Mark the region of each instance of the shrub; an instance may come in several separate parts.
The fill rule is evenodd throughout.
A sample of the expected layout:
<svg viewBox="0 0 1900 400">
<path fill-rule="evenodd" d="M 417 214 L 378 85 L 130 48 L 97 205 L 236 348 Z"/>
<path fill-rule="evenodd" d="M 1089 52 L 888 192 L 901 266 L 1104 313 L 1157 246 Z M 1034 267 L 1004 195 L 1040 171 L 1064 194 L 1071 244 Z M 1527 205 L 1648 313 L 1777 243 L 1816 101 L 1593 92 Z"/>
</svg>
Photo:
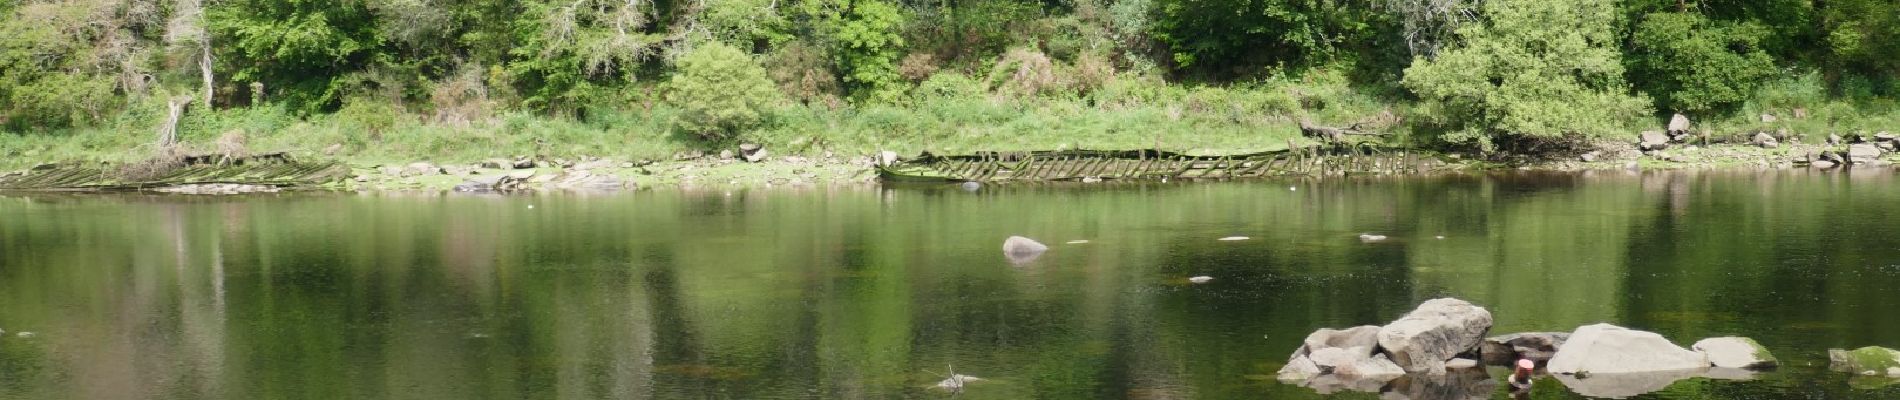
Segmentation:
<svg viewBox="0 0 1900 400">
<path fill-rule="evenodd" d="M 1695 113 L 1731 108 L 1740 103 L 1767 79 L 1777 72 L 1771 57 L 1761 49 L 1760 42 L 1768 31 L 1753 23 L 1733 24 L 1713 22 L 1697 14 L 1685 13 L 1655 13 L 1646 16 L 1633 33 L 1630 55 L 1632 68 L 1630 75 L 1637 86 L 1656 98 L 1657 105 L 1664 109 Z"/>
<path fill-rule="evenodd" d="M 675 121 L 676 128 L 710 140 L 719 140 L 731 137 L 735 133 L 754 127 L 762 121 L 781 96 L 767 77 L 764 69 L 745 53 L 728 45 L 715 42 L 703 44 L 680 58 L 677 65 L 678 71 L 667 84 L 666 103 L 682 111 Z"/>
<path fill-rule="evenodd" d="M 1647 100 L 1629 94 L 1612 27 L 1616 17 L 1614 5 L 1608 0 L 1549 2 L 1538 0 L 1495 0 L 1484 3 L 1488 22 L 1459 29 L 1462 43 L 1445 49 L 1436 60 L 1418 59 L 1405 71 L 1404 86 L 1421 96 L 1426 116 L 1448 131 L 1441 138 L 1449 143 L 1474 145 L 1483 150 L 1492 150 L 1500 139 L 1520 140 L 1533 147 L 1548 142 L 1564 143 L 1615 133 L 1628 121 L 1647 113 Z"/>
<path fill-rule="evenodd" d="M 1057 76 L 1054 63 L 1044 54 L 1035 50 L 1026 48 L 1014 48 L 1005 54 L 996 62 L 986 82 L 986 86 L 994 88 L 999 93 L 1021 96 L 1033 96 L 1054 90 L 1062 86 Z"/>
</svg>

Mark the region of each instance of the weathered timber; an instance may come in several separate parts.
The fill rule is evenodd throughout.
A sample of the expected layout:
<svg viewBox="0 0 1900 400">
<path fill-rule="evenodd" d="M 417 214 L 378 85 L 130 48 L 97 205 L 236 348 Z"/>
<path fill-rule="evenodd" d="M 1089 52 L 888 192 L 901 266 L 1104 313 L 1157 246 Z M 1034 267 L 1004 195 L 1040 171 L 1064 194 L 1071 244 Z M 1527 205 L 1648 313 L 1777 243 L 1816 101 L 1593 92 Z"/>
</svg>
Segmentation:
<svg viewBox="0 0 1900 400">
<path fill-rule="evenodd" d="M 1396 174 L 1418 171 L 1412 167 L 1421 165 L 1416 154 L 1405 152 L 1393 154 L 1368 145 L 1355 146 L 1333 145 L 1236 155 L 1196 156 L 1158 150 L 1073 150 L 1018 152 L 980 152 L 964 155 L 943 156 L 925 153 L 917 157 L 877 169 L 884 180 L 895 182 L 934 182 L 1083 181 L 1125 179 L 1220 179 L 1289 176 Z"/>
<path fill-rule="evenodd" d="M 317 186 L 348 178 L 350 168 L 337 162 L 302 162 L 293 160 L 281 153 L 269 153 L 246 157 L 229 157 L 222 155 L 185 155 L 170 164 L 152 163 L 122 166 L 105 164 L 63 164 L 0 176 L 0 190 L 53 191 L 124 191 L 147 190 L 178 186 L 212 184 L 239 184 L 289 188 Z M 128 172 L 140 168 L 149 169 L 136 174 Z"/>
</svg>

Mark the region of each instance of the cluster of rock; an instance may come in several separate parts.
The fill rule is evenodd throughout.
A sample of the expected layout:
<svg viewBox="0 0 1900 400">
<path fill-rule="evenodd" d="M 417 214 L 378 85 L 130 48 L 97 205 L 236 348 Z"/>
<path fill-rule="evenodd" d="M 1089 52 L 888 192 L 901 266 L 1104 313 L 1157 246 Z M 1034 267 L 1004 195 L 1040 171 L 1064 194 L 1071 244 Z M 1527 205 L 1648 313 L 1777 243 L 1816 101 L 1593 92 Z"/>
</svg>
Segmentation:
<svg viewBox="0 0 1900 400">
<path fill-rule="evenodd" d="M 1891 133 L 1882 131 L 1872 136 L 1873 141 L 1869 142 L 1866 137 L 1855 135 L 1845 138 L 1831 134 L 1827 142 L 1833 146 L 1845 145 L 1845 149 L 1831 149 L 1807 152 L 1793 157 L 1792 162 L 1797 165 L 1805 165 L 1813 168 L 1824 169 L 1846 166 L 1884 166 L 1888 164 L 1882 157 L 1896 150 L 1896 146 L 1900 146 L 1896 141 L 1897 136 Z"/>
<path fill-rule="evenodd" d="M 1773 368 L 1778 361 L 1761 346 L 1749 338 L 1727 337 L 1705 339 L 1686 350 L 1658 334 L 1604 324 L 1584 326 L 1572 332 L 1535 332 L 1486 337 L 1493 321 L 1489 311 L 1462 300 L 1446 298 L 1427 301 L 1408 314 L 1385 326 L 1362 326 L 1342 330 L 1321 329 L 1309 335 L 1277 374 L 1280 381 L 1307 386 L 1323 393 L 1350 390 L 1401 395 L 1413 383 L 1440 384 L 1455 382 L 1455 387 L 1434 386 L 1432 398 L 1487 398 L 1496 384 L 1479 365 L 1508 365 L 1520 359 L 1533 360 L 1579 394 L 1598 397 L 1625 397 L 1659 390 L 1680 379 L 1699 377 L 1722 379 L 1747 379 L 1753 370 Z"/>
</svg>

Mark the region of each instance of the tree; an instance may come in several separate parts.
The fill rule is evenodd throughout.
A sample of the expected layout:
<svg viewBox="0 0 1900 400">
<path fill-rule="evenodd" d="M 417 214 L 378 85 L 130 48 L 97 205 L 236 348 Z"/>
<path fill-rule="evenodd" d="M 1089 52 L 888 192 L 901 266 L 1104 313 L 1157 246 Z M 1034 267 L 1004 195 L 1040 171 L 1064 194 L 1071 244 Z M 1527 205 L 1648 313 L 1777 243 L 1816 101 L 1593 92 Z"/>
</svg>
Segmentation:
<svg viewBox="0 0 1900 400">
<path fill-rule="evenodd" d="M 1713 21 L 1695 13 L 1656 13 L 1645 16 L 1633 33 L 1628 58 L 1630 68 L 1629 75 L 1638 88 L 1655 97 L 1662 109 L 1694 113 L 1713 111 L 1732 107 L 1747 99 L 1767 79 L 1777 74 L 1774 61 L 1759 44 L 1768 31 L 1753 23 L 1728 23 Z"/>
<path fill-rule="evenodd" d="M 231 80 L 242 82 L 261 82 L 273 89 L 272 97 L 304 112 L 332 111 L 339 107 L 354 83 L 347 78 L 351 73 L 365 71 L 374 65 L 383 41 L 377 29 L 375 15 L 360 1 L 302 0 L 223 0 L 213 4 L 205 10 L 213 39 L 220 41 L 224 55 L 217 60 L 230 64 Z"/>
<path fill-rule="evenodd" d="M 1343 47 L 1377 44 L 1373 34 L 1378 16 L 1363 2 L 1339 0 L 1155 0 L 1157 17 L 1151 26 L 1153 37 L 1167 47 L 1177 68 L 1202 72 L 1218 76 L 1229 76 L 1247 72 L 1255 66 L 1308 67 L 1331 61 Z"/>
<path fill-rule="evenodd" d="M 836 32 L 840 67 L 844 69 L 844 80 L 855 99 L 882 102 L 897 101 L 905 93 L 904 81 L 897 68 L 897 62 L 901 56 L 905 40 L 899 33 L 905 21 L 904 17 L 896 7 L 882 1 L 855 1 Z"/>
<path fill-rule="evenodd" d="M 680 58 L 677 63 L 677 71 L 667 84 L 666 103 L 681 110 L 674 124 L 680 129 L 710 140 L 721 140 L 757 125 L 779 102 L 781 96 L 763 68 L 746 53 L 723 43 L 711 42 L 702 44 Z"/>
<path fill-rule="evenodd" d="M 1628 94 L 1614 28 L 1616 10 L 1610 0 L 1583 0 L 1554 2 L 1539 0 L 1490 0 L 1483 6 L 1487 21 L 1458 30 L 1463 43 L 1449 46 L 1434 60 L 1418 59 L 1404 72 L 1403 85 L 1422 98 L 1428 118 L 1448 131 L 1442 138 L 1449 143 L 1472 144 L 1491 151 L 1500 139 L 1520 139 L 1530 145 L 1569 141 L 1619 132 L 1624 123 L 1647 113 L 1647 100 Z"/>
</svg>

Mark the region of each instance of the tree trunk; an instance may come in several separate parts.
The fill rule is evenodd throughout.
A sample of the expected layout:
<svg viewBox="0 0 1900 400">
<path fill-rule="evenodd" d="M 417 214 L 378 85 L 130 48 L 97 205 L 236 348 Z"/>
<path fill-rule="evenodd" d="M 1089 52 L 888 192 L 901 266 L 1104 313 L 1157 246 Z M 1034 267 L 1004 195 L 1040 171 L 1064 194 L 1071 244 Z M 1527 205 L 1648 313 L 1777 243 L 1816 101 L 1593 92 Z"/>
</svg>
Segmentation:
<svg viewBox="0 0 1900 400">
<path fill-rule="evenodd" d="M 191 103 L 189 96 L 169 100 L 168 105 L 169 115 L 165 124 L 159 128 L 158 142 L 159 148 L 168 148 L 177 143 L 177 127 L 186 109 Z"/>
<path fill-rule="evenodd" d="M 215 79 L 213 71 L 213 62 L 211 50 L 211 43 L 209 31 L 207 30 L 201 42 L 201 57 L 200 62 L 203 84 L 203 102 L 205 110 L 212 110 L 214 93 Z"/>
</svg>

